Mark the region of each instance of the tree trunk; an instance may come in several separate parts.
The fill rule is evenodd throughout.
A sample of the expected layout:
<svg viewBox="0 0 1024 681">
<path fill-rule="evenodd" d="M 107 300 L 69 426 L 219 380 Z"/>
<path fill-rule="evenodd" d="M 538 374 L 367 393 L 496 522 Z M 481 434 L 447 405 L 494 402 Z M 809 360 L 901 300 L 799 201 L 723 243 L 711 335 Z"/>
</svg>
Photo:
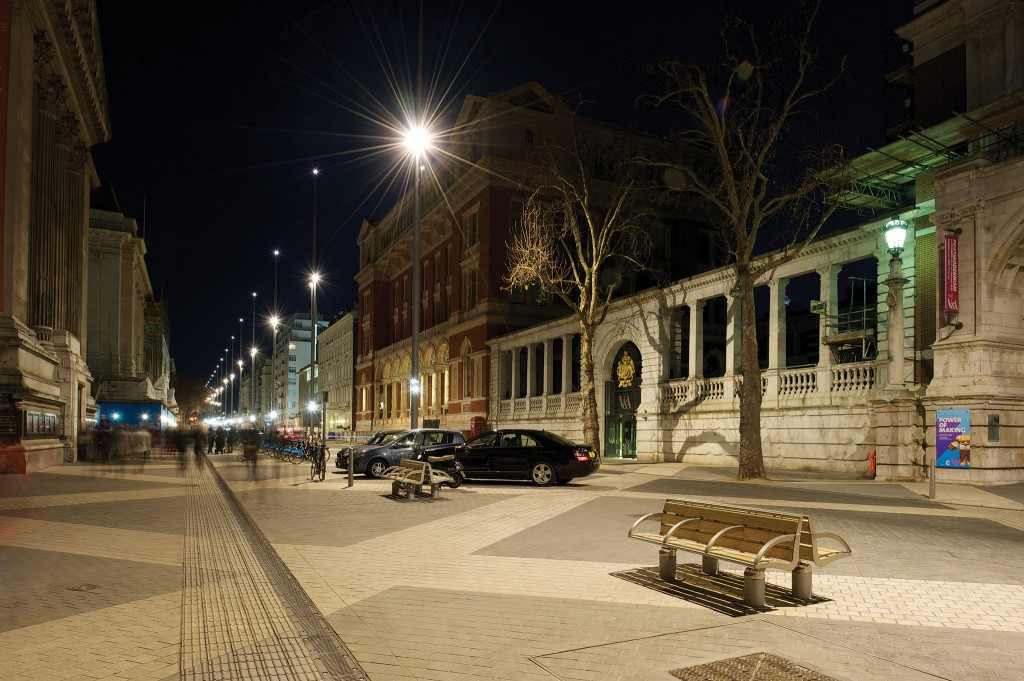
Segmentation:
<svg viewBox="0 0 1024 681">
<path fill-rule="evenodd" d="M 582 407 L 584 444 L 591 446 L 600 455 L 601 450 L 599 432 L 599 423 L 596 398 L 596 387 L 594 375 L 594 365 L 592 344 L 594 328 L 581 324 L 580 328 L 581 344 L 581 358 L 580 362 Z"/>
<path fill-rule="evenodd" d="M 742 385 L 739 392 L 740 402 L 740 424 L 739 479 L 765 478 L 766 474 L 763 460 L 761 432 L 761 407 L 762 403 L 761 374 L 758 358 L 758 346 L 753 292 L 754 286 L 753 277 L 748 273 L 741 271 L 738 277 L 738 281 L 741 322 L 741 352 L 740 371 L 742 378 Z"/>
</svg>

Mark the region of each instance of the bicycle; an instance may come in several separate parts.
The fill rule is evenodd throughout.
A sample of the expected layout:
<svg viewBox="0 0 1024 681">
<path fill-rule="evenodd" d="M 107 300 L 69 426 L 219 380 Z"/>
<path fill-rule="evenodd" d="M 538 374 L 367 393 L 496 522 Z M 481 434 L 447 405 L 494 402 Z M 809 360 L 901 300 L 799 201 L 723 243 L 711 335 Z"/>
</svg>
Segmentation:
<svg viewBox="0 0 1024 681">
<path fill-rule="evenodd" d="M 326 466 L 329 459 L 329 451 L 325 445 L 314 442 L 310 444 L 310 450 L 309 454 L 311 463 L 311 468 L 310 479 L 315 482 L 319 475 L 319 481 L 325 480 L 326 470 Z"/>
</svg>

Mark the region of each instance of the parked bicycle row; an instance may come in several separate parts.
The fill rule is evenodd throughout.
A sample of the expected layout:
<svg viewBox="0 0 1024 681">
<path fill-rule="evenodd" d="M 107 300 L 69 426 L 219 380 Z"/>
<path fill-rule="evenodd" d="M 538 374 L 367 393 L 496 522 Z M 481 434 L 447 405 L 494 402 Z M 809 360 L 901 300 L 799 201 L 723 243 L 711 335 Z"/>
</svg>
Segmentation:
<svg viewBox="0 0 1024 681">
<path fill-rule="evenodd" d="M 311 479 L 318 480 L 324 480 L 326 473 L 326 466 L 331 456 L 330 451 L 320 439 L 308 437 L 301 439 L 289 438 L 275 435 L 265 438 L 261 444 L 260 451 L 265 455 L 294 464 L 309 462 L 311 467 Z"/>
</svg>

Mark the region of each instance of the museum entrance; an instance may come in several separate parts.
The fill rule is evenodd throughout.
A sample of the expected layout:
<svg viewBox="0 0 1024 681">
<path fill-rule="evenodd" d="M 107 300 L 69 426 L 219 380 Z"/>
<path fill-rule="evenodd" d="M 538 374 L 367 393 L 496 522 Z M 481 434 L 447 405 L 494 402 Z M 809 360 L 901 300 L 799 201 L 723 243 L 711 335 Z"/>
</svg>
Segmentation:
<svg viewBox="0 0 1024 681">
<path fill-rule="evenodd" d="M 611 380 L 606 381 L 605 398 L 605 428 L 604 457 L 616 459 L 636 459 L 636 413 L 640 399 L 640 374 L 641 366 L 640 353 L 634 344 L 628 343 L 618 351 L 613 362 Z"/>
</svg>

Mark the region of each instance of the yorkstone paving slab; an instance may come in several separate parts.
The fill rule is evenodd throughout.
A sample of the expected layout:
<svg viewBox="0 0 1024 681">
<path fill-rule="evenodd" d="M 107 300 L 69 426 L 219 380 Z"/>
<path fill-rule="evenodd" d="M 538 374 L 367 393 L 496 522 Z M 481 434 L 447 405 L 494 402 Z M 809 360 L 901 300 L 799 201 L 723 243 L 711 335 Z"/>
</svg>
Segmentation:
<svg viewBox="0 0 1024 681">
<path fill-rule="evenodd" d="M 672 478 L 656 478 L 630 487 L 622 491 L 673 496 L 694 496 L 727 498 L 738 504 L 756 505 L 759 500 L 783 500 L 795 502 L 832 503 L 869 503 L 875 506 L 898 506 L 934 509 L 948 509 L 949 507 L 920 497 L 894 486 L 894 492 L 905 498 L 896 499 L 870 494 L 829 491 L 774 483 L 730 482 L 721 482 Z"/>
<path fill-rule="evenodd" d="M 1019 503 L 1024 505 L 1024 483 L 1014 483 L 1014 484 L 990 486 L 982 487 L 985 491 Z"/>
<path fill-rule="evenodd" d="M 346 490 L 343 506 L 334 493 L 315 488 L 272 488 L 238 492 L 238 497 L 271 543 L 343 547 L 457 514 L 475 510 L 509 498 L 505 496 L 479 494 L 467 489 L 444 490 L 440 500 L 421 499 L 409 500 L 393 499 L 377 491 Z"/>
<path fill-rule="evenodd" d="M 101 474 L 85 476 L 40 472 L 23 475 L 0 475 L 0 498 L 41 496 L 54 493 L 69 494 L 151 489 L 165 488 L 165 483 L 150 480 L 144 481 L 134 480 L 111 469 L 104 469 Z"/>
<path fill-rule="evenodd" d="M 155 532 L 161 532 L 180 535 L 184 528 L 183 510 L 184 506 L 183 496 L 165 498 L 127 500 L 123 501 L 17 509 L 0 511 L 0 516 L 6 516 L 53 522 L 79 524 L 122 529 Z"/>
<path fill-rule="evenodd" d="M 11 547 L 5 547 L 0 562 L 4 587 L 0 592 L 0 632 L 18 629 L 104 609 L 179 590 L 181 585 L 181 571 L 179 566 L 154 564 Z"/>
</svg>

